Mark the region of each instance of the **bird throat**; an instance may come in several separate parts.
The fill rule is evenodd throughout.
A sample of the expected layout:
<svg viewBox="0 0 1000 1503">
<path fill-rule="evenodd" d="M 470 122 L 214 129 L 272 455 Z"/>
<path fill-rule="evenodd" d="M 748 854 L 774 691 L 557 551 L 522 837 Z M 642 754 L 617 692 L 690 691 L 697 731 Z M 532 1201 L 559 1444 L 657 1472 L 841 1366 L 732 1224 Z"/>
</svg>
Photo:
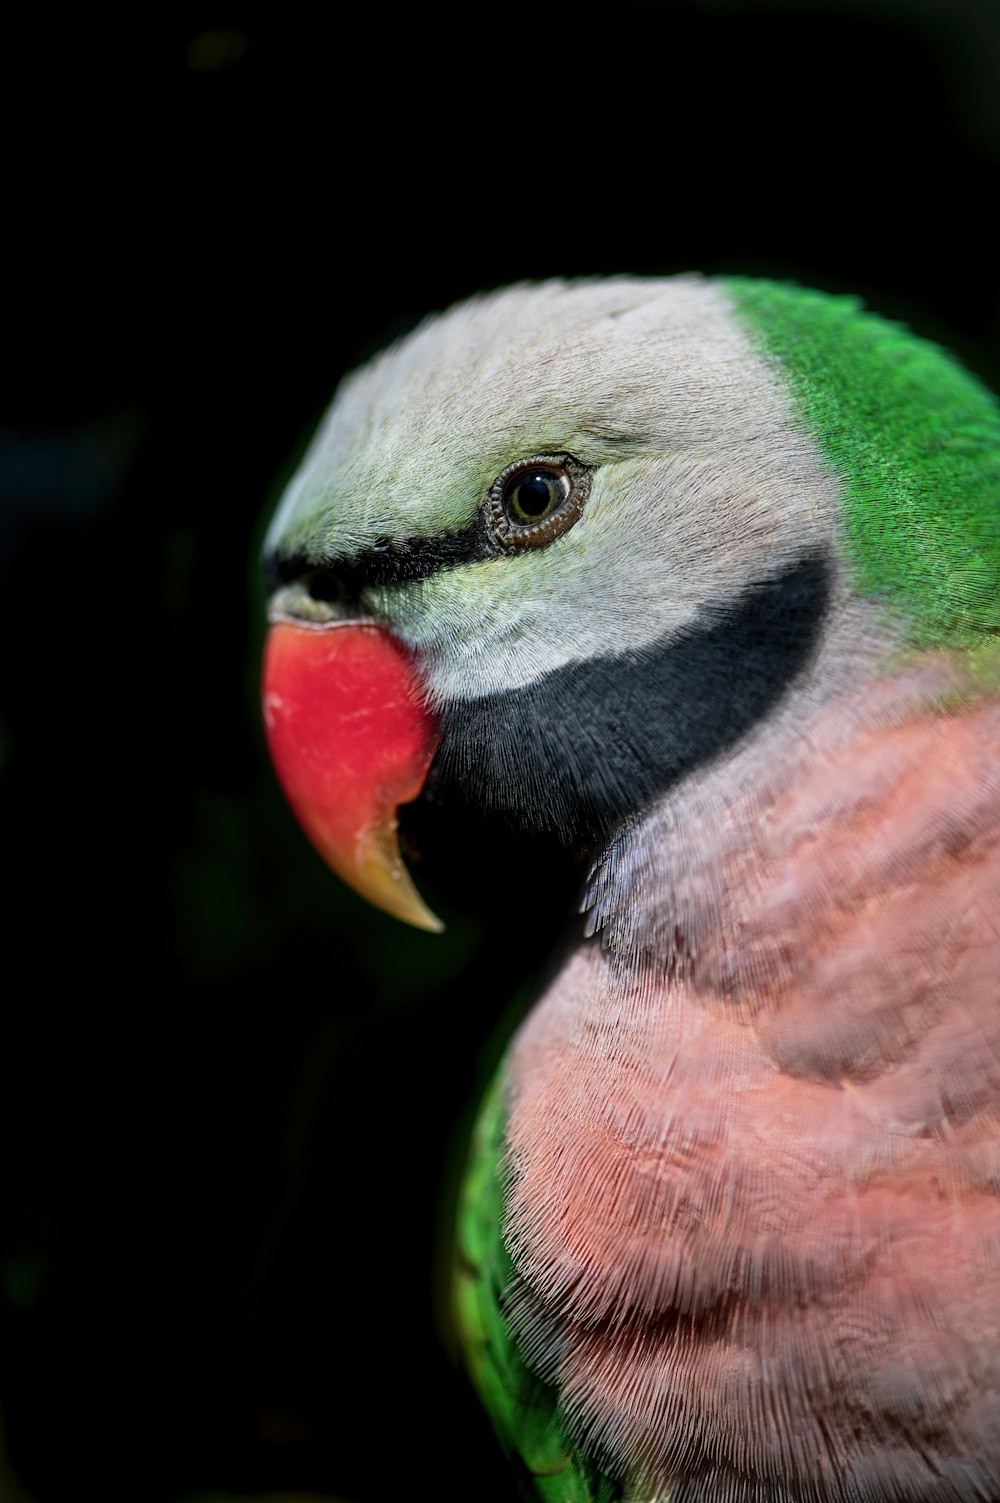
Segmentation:
<svg viewBox="0 0 1000 1503">
<path fill-rule="evenodd" d="M 777 575 L 751 584 L 734 600 L 710 603 L 686 632 L 655 643 L 646 651 L 604 655 L 558 668 L 529 685 L 475 699 L 453 701 L 443 707 L 441 743 L 419 800 L 400 811 L 402 836 L 422 860 L 421 879 L 460 907 L 490 906 L 500 894 L 529 911 L 570 908 L 588 869 L 611 839 L 679 780 L 723 755 L 770 713 L 812 660 L 830 603 L 833 567 L 823 554 L 809 552 Z"/>
</svg>

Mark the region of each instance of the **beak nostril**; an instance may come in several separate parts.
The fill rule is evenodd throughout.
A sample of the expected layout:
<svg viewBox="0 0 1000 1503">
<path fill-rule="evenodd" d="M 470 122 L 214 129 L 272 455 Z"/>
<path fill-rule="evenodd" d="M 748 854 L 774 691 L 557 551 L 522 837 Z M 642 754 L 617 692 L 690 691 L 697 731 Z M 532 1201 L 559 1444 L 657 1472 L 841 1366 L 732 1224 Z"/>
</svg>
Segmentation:
<svg viewBox="0 0 1000 1503">
<path fill-rule="evenodd" d="M 268 614 L 272 621 L 282 619 L 322 625 L 329 624 L 344 618 L 349 608 L 348 592 L 339 577 L 328 569 L 319 568 L 300 573 L 297 577 L 275 590 L 269 600 Z"/>
<path fill-rule="evenodd" d="M 317 569 L 306 575 L 302 582 L 305 589 L 311 599 L 318 602 L 331 603 L 338 601 L 343 597 L 343 591 L 340 583 L 336 576 L 329 570 Z"/>
</svg>

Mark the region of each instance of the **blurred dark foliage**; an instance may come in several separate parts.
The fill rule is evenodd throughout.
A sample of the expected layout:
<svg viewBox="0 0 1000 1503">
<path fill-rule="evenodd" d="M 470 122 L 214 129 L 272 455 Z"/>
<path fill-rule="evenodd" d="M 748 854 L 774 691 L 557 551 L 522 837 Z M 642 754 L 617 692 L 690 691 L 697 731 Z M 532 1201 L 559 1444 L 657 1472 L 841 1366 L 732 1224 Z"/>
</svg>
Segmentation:
<svg viewBox="0 0 1000 1503">
<path fill-rule="evenodd" d="M 0 799 L 6 879 L 1 1104 L 0 1393 L 11 1465 L 38 1503 L 96 1495 L 158 1503 L 213 1486 L 244 1492 L 296 1487 L 383 1503 L 429 1488 L 439 1503 L 511 1497 L 494 1442 L 434 1332 L 455 1148 L 509 997 L 535 960 L 537 925 L 519 947 L 455 916 L 444 940 L 405 931 L 340 890 L 292 825 L 265 764 L 255 702 L 262 606 L 254 567 L 262 520 L 342 372 L 424 313 L 484 286 L 554 274 L 737 269 L 861 292 L 879 309 L 948 344 L 997 386 L 1000 293 L 992 220 L 1000 194 L 1000 13 L 992 3 L 650 3 L 594 9 L 540 6 L 447 13 L 332 8 L 308 22 L 283 6 L 258 19 L 188 5 L 97 24 L 86 11 L 6 30 L 4 398 L 0 439 Z M 498 920 L 529 911 L 517 873 L 499 872 L 491 897 Z"/>
</svg>

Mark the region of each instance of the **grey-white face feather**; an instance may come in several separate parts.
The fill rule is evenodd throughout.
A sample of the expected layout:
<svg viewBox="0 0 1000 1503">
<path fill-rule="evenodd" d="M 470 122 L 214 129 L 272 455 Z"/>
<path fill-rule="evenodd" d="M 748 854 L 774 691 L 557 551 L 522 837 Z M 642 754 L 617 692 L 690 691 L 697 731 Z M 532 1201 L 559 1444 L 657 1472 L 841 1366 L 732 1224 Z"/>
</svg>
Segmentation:
<svg viewBox="0 0 1000 1503">
<path fill-rule="evenodd" d="M 681 631 L 705 608 L 737 598 L 748 584 L 772 576 L 807 551 L 834 543 L 837 484 L 824 469 L 811 439 L 795 422 L 780 382 L 734 318 L 723 289 L 695 277 L 656 281 L 620 280 L 519 287 L 469 302 L 425 324 L 406 340 L 345 381 L 273 521 L 267 547 L 334 567 L 378 543 L 451 535 L 471 526 L 495 478 L 506 465 L 539 454 L 569 453 L 594 470 L 591 490 L 580 522 L 548 546 L 442 570 L 429 578 L 370 589 L 361 603 L 419 648 L 433 693 L 466 699 L 526 685 L 565 664 L 649 647 Z"/>
</svg>

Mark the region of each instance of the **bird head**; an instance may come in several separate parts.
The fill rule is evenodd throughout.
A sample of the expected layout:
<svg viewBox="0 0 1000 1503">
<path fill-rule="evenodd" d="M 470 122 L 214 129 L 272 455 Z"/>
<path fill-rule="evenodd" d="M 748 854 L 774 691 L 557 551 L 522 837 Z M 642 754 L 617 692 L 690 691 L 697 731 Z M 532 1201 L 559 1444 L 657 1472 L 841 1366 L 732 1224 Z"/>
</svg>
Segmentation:
<svg viewBox="0 0 1000 1503">
<path fill-rule="evenodd" d="M 524 285 L 472 300 L 428 322 L 344 382 L 274 517 L 264 546 L 272 589 L 265 673 L 265 720 L 278 774 L 308 834 L 339 873 L 381 907 L 425 928 L 438 926 L 407 875 L 396 842 L 401 805 L 422 842 L 427 810 L 466 836 L 484 824 L 578 859 L 591 857 L 685 774 L 732 751 L 813 671 L 851 599 L 880 591 L 853 566 L 841 475 L 785 366 L 762 337 L 752 290 L 695 277 Z M 835 301 L 848 328 L 858 317 L 854 303 L 788 292 L 806 325 Z M 888 436 L 870 462 L 890 466 Z"/>
</svg>

